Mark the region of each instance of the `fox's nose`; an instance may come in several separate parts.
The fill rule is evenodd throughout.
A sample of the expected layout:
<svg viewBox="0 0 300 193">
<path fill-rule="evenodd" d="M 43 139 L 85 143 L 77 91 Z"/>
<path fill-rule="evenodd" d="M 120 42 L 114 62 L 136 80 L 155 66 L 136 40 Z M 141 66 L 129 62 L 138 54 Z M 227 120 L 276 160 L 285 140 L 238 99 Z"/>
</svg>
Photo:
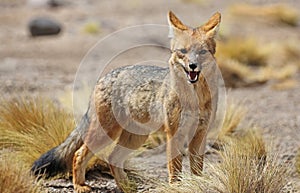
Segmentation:
<svg viewBox="0 0 300 193">
<path fill-rule="evenodd" d="M 195 63 L 190 63 L 189 66 L 192 70 L 195 70 L 197 68 L 197 64 Z"/>
</svg>

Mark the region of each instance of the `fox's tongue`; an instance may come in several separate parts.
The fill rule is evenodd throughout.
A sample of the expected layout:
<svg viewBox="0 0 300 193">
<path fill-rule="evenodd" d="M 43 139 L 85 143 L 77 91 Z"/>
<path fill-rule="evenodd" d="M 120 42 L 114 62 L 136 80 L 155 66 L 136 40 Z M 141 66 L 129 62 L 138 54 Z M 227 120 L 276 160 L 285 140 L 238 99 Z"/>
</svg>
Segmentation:
<svg viewBox="0 0 300 193">
<path fill-rule="evenodd" d="M 197 72 L 190 71 L 189 73 L 188 71 L 188 75 L 190 79 L 191 80 L 196 80 L 197 76 Z"/>
</svg>

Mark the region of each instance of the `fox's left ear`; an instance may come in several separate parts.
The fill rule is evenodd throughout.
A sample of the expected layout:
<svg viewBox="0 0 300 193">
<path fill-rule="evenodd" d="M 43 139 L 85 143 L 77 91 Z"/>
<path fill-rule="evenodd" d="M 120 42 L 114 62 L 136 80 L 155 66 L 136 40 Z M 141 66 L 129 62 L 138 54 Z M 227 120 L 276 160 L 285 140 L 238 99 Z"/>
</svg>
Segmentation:
<svg viewBox="0 0 300 193">
<path fill-rule="evenodd" d="M 213 38 L 213 40 L 216 36 L 218 32 L 219 27 L 221 20 L 221 14 L 218 12 L 214 14 L 209 20 L 209 21 L 200 27 L 206 34 L 206 36 L 209 38 Z"/>
</svg>

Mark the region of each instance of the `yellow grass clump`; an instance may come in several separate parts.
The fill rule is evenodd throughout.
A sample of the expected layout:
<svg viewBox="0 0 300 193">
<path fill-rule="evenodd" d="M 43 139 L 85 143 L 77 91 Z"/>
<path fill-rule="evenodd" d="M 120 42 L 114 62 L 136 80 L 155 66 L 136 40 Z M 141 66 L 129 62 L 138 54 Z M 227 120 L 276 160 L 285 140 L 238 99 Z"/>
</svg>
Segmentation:
<svg viewBox="0 0 300 193">
<path fill-rule="evenodd" d="M 14 154 L 14 159 L 19 161 L 28 172 L 33 162 L 44 153 L 63 142 L 71 131 L 74 129 L 75 125 L 73 115 L 61 108 L 52 100 L 39 97 L 38 98 L 28 97 L 18 97 L 10 99 L 2 99 L 0 106 L 0 149 L 7 149 Z M 94 157 L 91 161 L 87 170 L 100 169 L 104 171 L 104 173 L 109 173 L 108 165 L 98 157 Z M 109 154 L 105 152 L 110 150 L 105 150 L 100 154 Z"/>
<path fill-rule="evenodd" d="M 228 104 L 227 110 L 225 116 L 224 122 L 221 130 L 218 134 L 219 138 L 220 139 L 227 136 L 232 136 L 234 132 L 235 133 L 238 128 L 238 127 L 245 117 L 247 111 L 245 107 L 242 102 L 236 103 L 232 103 L 232 102 Z"/>
<path fill-rule="evenodd" d="M 29 167 L 41 154 L 58 145 L 62 142 L 73 129 L 75 125 L 74 121 L 71 115 L 58 107 L 54 102 L 48 99 L 26 97 L 19 97 L 11 99 L 2 99 L 0 106 L 0 130 L 1 134 L 0 139 L 0 149 L 8 148 L 15 152 L 15 159 L 22 160 Z"/>
<path fill-rule="evenodd" d="M 250 38 L 231 38 L 221 43 L 220 41 L 216 55 L 219 66 L 226 86 L 233 87 L 255 86 L 266 82 L 272 80 L 283 82 L 284 81 L 292 78 L 298 71 L 300 67 L 299 57 L 300 59 L 299 50 L 300 50 L 298 45 L 290 43 L 284 44 L 280 43 L 264 44 L 266 45 L 260 44 L 254 39 Z M 275 48 L 278 54 L 275 56 L 271 53 Z M 291 84 L 284 84 L 288 87 L 292 87 Z"/>
<path fill-rule="evenodd" d="M 267 154 L 264 142 L 261 136 L 255 132 L 251 131 L 241 137 L 232 140 L 229 144 L 224 147 L 224 151 L 220 153 L 222 158 L 221 164 L 212 167 L 213 172 L 209 175 L 216 181 L 210 183 L 212 189 L 218 192 L 234 192 L 238 193 L 251 192 L 264 192 L 266 193 L 281 192 L 287 182 L 287 177 L 289 173 L 289 168 L 279 164 L 275 157 L 267 157 Z"/>
<path fill-rule="evenodd" d="M 28 168 L 25 167 L 22 163 L 17 160 L 15 156 L 16 156 L 15 153 L 11 153 L 3 150 L 0 153 L 0 190 L 1 193 L 39 193 L 40 191 L 39 186 L 40 185 L 36 184 L 35 179 L 31 176 L 30 175 Z"/>
<path fill-rule="evenodd" d="M 216 56 L 220 62 L 224 59 L 229 59 L 234 60 L 247 66 L 264 66 L 267 64 L 267 60 L 268 54 L 265 49 L 261 46 L 259 44 L 254 38 L 232 38 L 220 43 L 219 41 L 216 54 Z"/>
</svg>

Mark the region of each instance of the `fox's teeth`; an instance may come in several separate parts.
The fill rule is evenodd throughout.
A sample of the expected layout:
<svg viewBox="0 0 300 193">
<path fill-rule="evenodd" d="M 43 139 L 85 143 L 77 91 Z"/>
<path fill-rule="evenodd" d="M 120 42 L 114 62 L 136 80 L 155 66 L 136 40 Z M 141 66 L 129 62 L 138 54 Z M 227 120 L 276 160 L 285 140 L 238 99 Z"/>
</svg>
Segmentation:
<svg viewBox="0 0 300 193">
<path fill-rule="evenodd" d="M 189 79 L 193 81 L 196 80 L 197 80 L 198 75 L 197 72 L 191 71 L 193 72 L 188 72 Z"/>
<path fill-rule="evenodd" d="M 190 82 L 193 83 L 197 81 L 198 80 L 198 76 L 199 72 L 191 71 L 189 72 L 187 72 L 187 76 Z"/>
</svg>

